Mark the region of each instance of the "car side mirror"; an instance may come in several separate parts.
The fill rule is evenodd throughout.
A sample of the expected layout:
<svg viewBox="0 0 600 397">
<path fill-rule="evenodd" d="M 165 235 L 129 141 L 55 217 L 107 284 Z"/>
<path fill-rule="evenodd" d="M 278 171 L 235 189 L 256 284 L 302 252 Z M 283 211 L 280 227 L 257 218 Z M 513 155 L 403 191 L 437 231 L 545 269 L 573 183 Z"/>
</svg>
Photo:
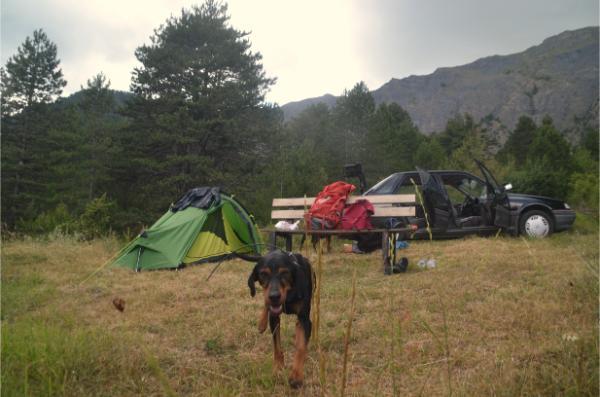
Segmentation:
<svg viewBox="0 0 600 397">
<path fill-rule="evenodd" d="M 504 186 L 505 191 L 508 191 L 512 189 L 513 187 L 511 183 L 509 183 Z"/>
</svg>

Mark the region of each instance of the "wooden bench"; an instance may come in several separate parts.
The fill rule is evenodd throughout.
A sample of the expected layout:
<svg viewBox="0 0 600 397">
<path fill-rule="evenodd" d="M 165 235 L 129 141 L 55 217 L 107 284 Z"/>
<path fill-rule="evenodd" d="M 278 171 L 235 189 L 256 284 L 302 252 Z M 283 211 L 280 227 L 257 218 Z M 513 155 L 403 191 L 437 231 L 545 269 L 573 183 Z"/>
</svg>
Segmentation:
<svg viewBox="0 0 600 397">
<path fill-rule="evenodd" d="M 292 239 L 293 235 L 317 236 L 327 236 L 350 237 L 363 234 L 381 234 L 384 271 L 388 272 L 396 263 L 396 241 L 407 239 L 413 230 L 405 218 L 402 227 L 388 228 L 380 228 L 361 230 L 343 230 L 339 229 L 327 230 L 300 229 L 292 231 L 287 231 L 271 228 L 266 230 L 269 234 L 269 245 L 273 250 L 277 245 L 277 239 L 282 237 L 285 241 L 286 251 L 292 251 Z M 350 196 L 346 202 L 347 205 L 366 198 L 374 207 L 374 213 L 370 218 L 400 218 L 415 217 L 415 194 L 401 194 L 395 195 Z M 303 197 L 301 198 L 274 198 L 272 204 L 271 219 L 275 222 L 282 220 L 293 222 L 304 219 L 306 213 L 314 201 L 315 197 Z"/>
</svg>

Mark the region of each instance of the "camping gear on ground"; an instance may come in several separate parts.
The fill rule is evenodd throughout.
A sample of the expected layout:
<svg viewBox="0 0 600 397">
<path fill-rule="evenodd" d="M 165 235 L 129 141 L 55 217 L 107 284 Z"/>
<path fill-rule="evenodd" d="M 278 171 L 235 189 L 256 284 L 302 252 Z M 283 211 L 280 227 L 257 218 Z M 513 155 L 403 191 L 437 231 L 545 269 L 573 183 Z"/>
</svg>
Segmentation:
<svg viewBox="0 0 600 397">
<path fill-rule="evenodd" d="M 428 258 L 430 259 L 421 259 L 417 262 L 417 266 L 422 269 L 432 269 L 436 267 L 436 260 L 432 258 Z"/>
<path fill-rule="evenodd" d="M 317 195 L 306 216 L 305 224 L 310 226 L 314 229 L 334 229 L 340 221 L 347 197 L 356 189 L 354 185 L 339 181 L 324 187 L 322 191 Z"/>
<path fill-rule="evenodd" d="M 384 274 L 387 275 L 396 274 L 406 272 L 409 262 L 408 263 L 408 258 L 404 257 L 402 257 L 399 261 L 395 263 L 393 267 L 389 266 L 384 268 Z"/>
<path fill-rule="evenodd" d="M 370 220 L 370 216 L 374 213 L 374 207 L 367 199 L 361 199 L 344 208 L 340 225 L 343 230 L 363 230 L 372 229 L 373 227 Z"/>
<path fill-rule="evenodd" d="M 354 241 L 350 244 L 343 244 L 343 252 L 346 253 L 364 254 L 366 252 L 364 252 L 359 249 L 356 241 Z"/>
<path fill-rule="evenodd" d="M 189 264 L 220 260 L 233 252 L 244 254 L 260 254 L 261 239 L 257 226 L 252 217 L 237 200 L 214 187 L 201 187 L 189 191 L 157 221 L 123 249 L 121 255 L 112 263 L 117 266 L 128 267 L 137 271 L 170 268 L 178 268 Z"/>
<path fill-rule="evenodd" d="M 409 247 L 409 243 L 405 241 L 401 240 L 398 240 L 396 243 L 396 249 L 405 249 Z"/>
</svg>

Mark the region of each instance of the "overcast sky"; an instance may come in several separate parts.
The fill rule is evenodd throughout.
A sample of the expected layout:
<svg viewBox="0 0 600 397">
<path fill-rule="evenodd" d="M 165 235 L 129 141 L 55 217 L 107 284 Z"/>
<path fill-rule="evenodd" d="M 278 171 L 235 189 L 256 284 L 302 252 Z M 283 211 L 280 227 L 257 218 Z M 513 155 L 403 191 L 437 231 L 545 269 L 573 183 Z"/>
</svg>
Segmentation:
<svg viewBox="0 0 600 397">
<path fill-rule="evenodd" d="M 431 73 L 438 67 L 466 64 L 484 56 L 520 52 L 550 36 L 565 31 L 598 24 L 599 14 L 598 0 L 489 0 L 375 0 L 371 1 L 331 0 L 232 0 L 228 2 L 232 27 L 251 32 L 252 49 L 262 53 L 265 70 L 270 77 L 277 77 L 278 81 L 267 95 L 267 100 L 281 104 L 329 93 L 337 95 L 361 80 L 374 90 L 390 79 Z M 128 90 L 133 68 L 138 65 L 134 55 L 135 48 L 148 41 L 154 30 L 171 15 L 178 15 L 181 9 L 199 3 L 179 0 L 1 0 L 1 59 L 3 66 L 29 34 L 41 27 L 57 46 L 62 69 L 68 83 L 65 94 L 77 91 L 91 77 L 101 71 L 111 80 L 113 89 Z"/>
</svg>

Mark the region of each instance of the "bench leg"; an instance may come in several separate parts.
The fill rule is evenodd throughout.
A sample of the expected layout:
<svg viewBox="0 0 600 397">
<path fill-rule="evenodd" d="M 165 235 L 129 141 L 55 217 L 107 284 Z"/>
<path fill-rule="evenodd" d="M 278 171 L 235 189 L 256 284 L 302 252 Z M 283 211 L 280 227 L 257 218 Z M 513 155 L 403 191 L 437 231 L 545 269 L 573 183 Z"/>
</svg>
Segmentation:
<svg viewBox="0 0 600 397">
<path fill-rule="evenodd" d="M 397 261 L 397 255 L 396 244 L 400 237 L 400 233 L 390 233 L 386 231 L 382 233 L 382 244 L 383 264 L 383 268 L 384 274 L 389 275 L 399 272 L 403 272 L 407 269 Z"/>
<path fill-rule="evenodd" d="M 384 232 L 382 238 L 383 266 L 384 274 L 389 275 L 396 273 L 405 272 L 408 264 L 406 258 L 401 261 L 396 260 L 398 257 L 396 248 L 396 244 L 399 239 L 405 239 L 405 234 Z"/>
<path fill-rule="evenodd" d="M 389 234 L 386 230 L 382 234 L 382 245 L 383 267 L 383 272 L 387 275 L 392 274 L 392 270 L 390 265 L 390 261 L 389 238 Z"/>
<path fill-rule="evenodd" d="M 271 232 L 269 236 L 269 242 L 268 251 L 270 252 L 276 249 L 277 237 L 277 233 L 275 232 Z"/>
<path fill-rule="evenodd" d="M 393 267 L 397 266 L 396 253 L 396 244 L 398 236 L 398 234 L 396 233 L 391 233 L 388 238 L 389 242 L 390 250 L 390 261 L 392 274 L 396 269 Z"/>
<path fill-rule="evenodd" d="M 292 235 L 290 234 L 286 234 L 285 237 L 285 241 L 286 251 L 291 252 L 292 250 Z"/>
</svg>

